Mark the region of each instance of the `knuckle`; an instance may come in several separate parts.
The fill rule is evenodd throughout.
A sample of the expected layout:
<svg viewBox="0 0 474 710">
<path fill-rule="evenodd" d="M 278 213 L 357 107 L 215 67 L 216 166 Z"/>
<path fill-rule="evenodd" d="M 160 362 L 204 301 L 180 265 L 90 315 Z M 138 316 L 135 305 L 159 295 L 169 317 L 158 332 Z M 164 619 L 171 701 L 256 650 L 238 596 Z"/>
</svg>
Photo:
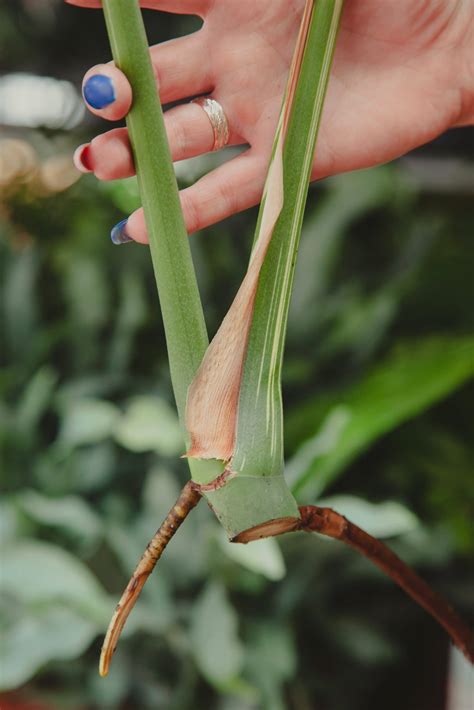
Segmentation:
<svg viewBox="0 0 474 710">
<path fill-rule="evenodd" d="M 182 206 L 185 218 L 186 225 L 188 233 L 192 233 L 201 229 L 203 225 L 201 215 L 196 197 L 196 196 L 184 189 L 180 194 Z"/>
<path fill-rule="evenodd" d="M 218 199 L 222 205 L 226 214 L 231 214 L 239 210 L 239 199 L 238 194 L 233 183 L 227 180 L 221 180 L 218 184 Z"/>
<path fill-rule="evenodd" d="M 184 124 L 178 119 L 176 118 L 170 122 L 170 141 L 172 146 L 173 158 L 175 160 L 180 160 L 186 157 L 189 140 L 188 139 L 188 133 Z"/>
</svg>

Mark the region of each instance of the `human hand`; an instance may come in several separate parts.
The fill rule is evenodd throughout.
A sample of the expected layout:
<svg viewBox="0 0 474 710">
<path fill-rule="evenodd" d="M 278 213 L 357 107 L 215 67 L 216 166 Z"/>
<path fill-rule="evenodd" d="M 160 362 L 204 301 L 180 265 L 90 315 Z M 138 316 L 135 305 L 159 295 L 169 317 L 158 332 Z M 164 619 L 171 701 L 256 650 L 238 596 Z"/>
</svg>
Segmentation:
<svg viewBox="0 0 474 710">
<path fill-rule="evenodd" d="M 345 7 L 312 172 L 312 179 L 386 162 L 436 137 L 448 128 L 474 121 L 474 69 L 469 47 L 474 21 L 474 4 L 467 0 L 348 0 Z M 151 47 L 152 62 L 158 79 L 161 102 L 166 103 L 199 94 L 212 93 L 224 109 L 230 125 L 230 145 L 248 144 L 249 148 L 179 193 L 189 234 L 259 202 L 261 196 L 285 83 L 305 0 L 145 0 L 140 6 L 170 12 L 196 14 L 203 18 L 203 27 L 194 34 Z M 93 171 L 99 179 L 110 180 L 134 175 L 134 166 L 126 128 L 115 128 L 76 150 L 75 161 L 80 170 Z M 214 138 L 209 118 L 200 106 L 189 103 L 172 108 L 164 114 L 173 161 L 177 161 L 211 151 Z M 92 67 L 83 78 L 86 96 L 91 78 L 101 74 L 111 79 L 101 100 L 93 100 L 100 108 L 89 107 L 92 112 L 109 120 L 123 119 L 131 105 L 132 93 L 126 77 L 111 63 Z M 126 224 L 126 235 L 139 242 L 148 241 L 142 209 L 132 213 Z M 100 7 L 100 0 L 65 0 L 81 7 Z"/>
</svg>

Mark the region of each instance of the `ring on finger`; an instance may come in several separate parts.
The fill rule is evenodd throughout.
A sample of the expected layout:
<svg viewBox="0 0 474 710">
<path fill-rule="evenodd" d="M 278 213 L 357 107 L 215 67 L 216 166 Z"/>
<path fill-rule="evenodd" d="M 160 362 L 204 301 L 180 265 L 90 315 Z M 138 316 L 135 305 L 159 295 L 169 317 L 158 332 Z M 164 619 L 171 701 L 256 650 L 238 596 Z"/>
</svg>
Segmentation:
<svg viewBox="0 0 474 710">
<path fill-rule="evenodd" d="M 229 141 L 230 132 L 227 118 L 223 108 L 217 100 L 210 96 L 202 96 L 195 99 L 190 103 L 195 103 L 202 107 L 208 117 L 212 127 L 214 135 L 214 142 L 211 150 L 215 151 L 220 149 L 227 145 Z"/>
</svg>

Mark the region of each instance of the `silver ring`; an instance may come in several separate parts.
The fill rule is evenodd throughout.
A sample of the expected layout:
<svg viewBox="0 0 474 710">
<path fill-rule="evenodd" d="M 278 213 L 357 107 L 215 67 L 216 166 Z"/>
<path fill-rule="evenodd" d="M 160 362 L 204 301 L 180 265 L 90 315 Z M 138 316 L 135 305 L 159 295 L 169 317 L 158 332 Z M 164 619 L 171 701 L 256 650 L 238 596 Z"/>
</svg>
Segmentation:
<svg viewBox="0 0 474 710">
<path fill-rule="evenodd" d="M 214 133 L 214 143 L 211 150 L 214 151 L 221 149 L 228 144 L 230 132 L 227 117 L 220 103 L 210 96 L 203 96 L 192 100 L 191 103 L 195 103 L 202 107 L 209 119 Z"/>
</svg>

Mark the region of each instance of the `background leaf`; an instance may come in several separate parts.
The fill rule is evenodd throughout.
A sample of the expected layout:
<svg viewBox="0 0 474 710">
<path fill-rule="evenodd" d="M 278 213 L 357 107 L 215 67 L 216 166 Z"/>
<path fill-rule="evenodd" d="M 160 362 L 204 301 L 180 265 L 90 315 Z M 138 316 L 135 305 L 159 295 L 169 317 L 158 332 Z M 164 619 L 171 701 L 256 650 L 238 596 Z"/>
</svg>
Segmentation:
<svg viewBox="0 0 474 710">
<path fill-rule="evenodd" d="M 454 338 L 431 338 L 410 344 L 399 345 L 392 354 L 357 383 L 340 394 L 318 398 L 303 405 L 290 421 L 292 427 L 298 427 L 308 434 L 312 426 L 317 427 L 325 417 L 334 417 L 336 406 L 342 417 L 340 428 L 332 439 L 328 448 L 321 448 L 320 431 L 308 438 L 287 466 L 287 476 L 296 494 L 314 499 L 335 479 L 354 458 L 374 441 L 408 419 L 415 416 L 474 376 L 474 339 L 467 337 Z"/>
<path fill-rule="evenodd" d="M 2 568 L 2 575 L 0 579 L 0 591 L 9 595 L 28 605 L 54 602 L 67 604 L 79 611 L 88 619 L 94 621 L 100 627 L 107 621 L 109 604 L 105 593 L 96 579 L 84 564 L 61 548 L 45 542 L 26 540 L 10 544 L 1 550 Z"/>
<path fill-rule="evenodd" d="M 8 628 L 2 632 L 2 642 L 0 648 L 0 690 L 7 690 L 20 686 L 49 661 L 69 661 L 81 655 L 97 634 L 97 628 L 95 624 L 85 619 L 75 611 L 59 604 L 24 614 Z"/>
<path fill-rule="evenodd" d="M 46 526 L 57 527 L 61 528 L 83 544 L 95 543 L 101 534 L 102 528 L 100 519 L 82 499 L 76 496 L 66 496 L 56 499 L 44 496 L 33 490 L 26 490 L 15 498 L 16 505 L 25 513 L 35 521 Z"/>
<path fill-rule="evenodd" d="M 130 401 L 123 416 L 117 421 L 114 431 L 115 440 L 129 450 L 137 452 L 150 451 L 157 451 L 166 456 L 178 455 L 183 452 L 183 437 L 176 414 L 166 401 L 156 396 L 140 396 Z"/>
<path fill-rule="evenodd" d="M 256 541 L 246 545 L 233 543 L 229 542 L 225 534 L 222 530 L 218 537 L 219 543 L 226 555 L 236 562 L 250 570 L 264 576 L 273 581 L 281 580 L 284 577 L 286 572 L 284 560 L 277 541 L 271 538 Z"/>
<path fill-rule="evenodd" d="M 239 674 L 243 660 L 243 649 L 237 634 L 237 617 L 227 598 L 224 590 L 221 586 L 214 584 L 209 584 L 204 590 L 194 606 L 191 630 L 191 644 L 195 661 L 202 672 L 213 684 L 222 687 L 229 683 Z"/>
<path fill-rule="evenodd" d="M 111 436 L 120 414 L 119 409 L 109 402 L 90 398 L 88 399 L 72 400 L 68 405 L 65 412 L 59 440 L 65 446 L 74 447 L 87 444 L 97 443 Z"/>
</svg>

